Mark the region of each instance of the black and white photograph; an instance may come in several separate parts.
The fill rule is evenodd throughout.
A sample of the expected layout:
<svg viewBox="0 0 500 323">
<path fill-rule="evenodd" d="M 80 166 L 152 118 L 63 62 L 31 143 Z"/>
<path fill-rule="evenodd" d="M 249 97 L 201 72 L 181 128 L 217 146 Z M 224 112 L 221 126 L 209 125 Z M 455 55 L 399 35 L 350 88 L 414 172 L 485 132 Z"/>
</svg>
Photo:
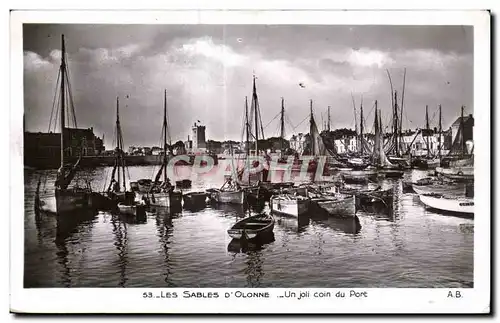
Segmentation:
<svg viewBox="0 0 500 323">
<path fill-rule="evenodd" d="M 489 105 L 488 65 L 478 69 L 478 61 L 489 65 L 489 54 L 478 50 L 489 49 L 489 13 L 473 12 L 441 22 L 425 23 L 426 13 L 419 12 L 420 20 L 388 24 L 395 11 L 377 23 L 340 19 L 334 23 L 320 15 L 296 23 L 287 15 L 277 23 L 264 19 L 252 21 L 251 15 L 226 14 L 233 19 L 194 22 L 190 17 L 165 23 L 140 19 L 137 23 L 127 23 L 118 15 L 108 23 L 91 19 L 68 23 L 59 12 L 53 20 L 18 19 L 16 59 L 20 64 L 13 93 L 20 146 L 14 164 L 19 174 L 19 214 L 10 213 L 19 229 L 17 255 L 19 286 L 26 293 L 61 290 L 69 293 L 84 288 L 93 295 L 114 290 L 136 290 L 128 302 L 162 299 L 224 302 L 224 297 L 243 306 L 247 302 L 284 301 L 295 298 L 303 302 L 353 302 L 380 302 L 374 291 L 415 289 L 440 291 L 437 301 L 460 310 L 480 288 L 489 286 L 489 187 Z M 483 290 L 484 307 L 489 306 L 488 289 Z M 279 305 L 278 313 L 287 312 L 286 303 Z M 432 312 L 434 301 L 424 300 Z"/>
</svg>

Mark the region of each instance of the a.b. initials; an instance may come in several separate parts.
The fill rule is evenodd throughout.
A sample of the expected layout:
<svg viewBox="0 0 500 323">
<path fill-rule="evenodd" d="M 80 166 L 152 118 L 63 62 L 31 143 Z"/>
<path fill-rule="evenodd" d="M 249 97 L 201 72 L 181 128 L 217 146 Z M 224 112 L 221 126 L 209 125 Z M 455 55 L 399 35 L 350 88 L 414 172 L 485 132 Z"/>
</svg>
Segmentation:
<svg viewBox="0 0 500 323">
<path fill-rule="evenodd" d="M 450 298 L 462 298 L 462 296 L 460 292 L 461 291 L 449 291 L 447 297 Z"/>
</svg>

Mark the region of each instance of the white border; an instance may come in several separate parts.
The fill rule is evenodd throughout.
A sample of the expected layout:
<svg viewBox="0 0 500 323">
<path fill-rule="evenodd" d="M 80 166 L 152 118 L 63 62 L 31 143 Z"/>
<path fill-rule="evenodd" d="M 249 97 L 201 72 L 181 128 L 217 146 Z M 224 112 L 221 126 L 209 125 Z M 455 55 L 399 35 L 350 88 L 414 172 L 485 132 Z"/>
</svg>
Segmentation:
<svg viewBox="0 0 500 323">
<path fill-rule="evenodd" d="M 488 12 L 468 11 L 306 11 L 297 12 L 291 11 L 115 11 L 51 11 L 16 11 L 11 14 L 11 72 L 10 76 L 11 96 L 10 120 L 12 129 L 11 134 L 11 199 L 11 251 L 11 311 L 54 313 L 62 312 L 73 313 L 195 313 L 376 313 L 485 313 L 489 311 L 490 297 L 490 196 L 490 159 L 490 18 Z M 476 185 L 476 209 L 474 251 L 474 289 L 459 289 L 465 297 L 461 299 L 446 298 L 449 289 L 355 289 L 368 291 L 369 298 L 365 300 L 316 299 L 295 301 L 275 298 L 285 289 L 250 290 L 255 291 L 267 291 L 274 297 L 270 299 L 224 299 L 206 300 L 181 298 L 168 301 L 161 299 L 145 299 L 141 297 L 143 291 L 161 292 L 167 289 L 23 289 L 24 243 L 24 202 L 22 144 L 23 86 L 22 23 L 84 23 L 211 24 L 369 24 L 402 25 L 474 25 L 474 94 Z M 249 291 L 243 289 L 203 289 L 202 292 L 218 291 L 221 296 L 225 291 Z M 178 289 L 180 296 L 184 289 Z M 331 289 L 336 292 L 342 289 Z"/>
</svg>

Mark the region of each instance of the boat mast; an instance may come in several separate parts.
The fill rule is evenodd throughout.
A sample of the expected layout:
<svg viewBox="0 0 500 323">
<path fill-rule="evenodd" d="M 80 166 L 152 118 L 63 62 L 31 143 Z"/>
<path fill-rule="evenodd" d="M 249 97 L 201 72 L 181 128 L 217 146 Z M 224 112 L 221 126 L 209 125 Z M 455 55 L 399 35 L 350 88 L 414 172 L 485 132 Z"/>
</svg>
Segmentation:
<svg viewBox="0 0 500 323">
<path fill-rule="evenodd" d="M 164 91 L 164 117 L 163 121 L 164 135 L 164 144 L 163 142 L 164 152 L 163 164 L 164 170 L 164 182 L 168 181 L 167 180 L 167 168 L 166 170 L 167 164 L 167 151 L 166 147 L 167 143 L 167 120 L 166 116 L 167 104 L 167 99 L 166 88 Z"/>
<path fill-rule="evenodd" d="M 121 155 L 120 148 L 120 132 L 119 113 L 119 97 L 117 97 L 116 100 L 116 112 L 117 116 L 116 123 L 116 137 L 117 143 L 116 152 L 117 154 L 116 159 L 118 170 L 118 177 L 117 181 L 118 183 L 118 187 L 120 187 L 121 180 L 120 167 L 120 153 Z"/>
<path fill-rule="evenodd" d="M 330 106 L 328 106 L 328 118 L 327 131 L 330 132 L 331 119 L 330 116 Z"/>
<path fill-rule="evenodd" d="M 64 174 L 64 146 L 65 148 L 64 141 L 65 118 L 65 81 L 66 71 L 65 52 L 65 48 L 64 35 L 62 35 L 62 45 L 61 64 L 60 68 L 61 72 L 61 107 L 60 116 L 61 138 L 61 169 Z"/>
<path fill-rule="evenodd" d="M 465 153 L 466 150 L 464 136 L 464 107 L 462 104 L 461 109 L 461 119 L 460 123 L 461 137 L 461 156 L 463 157 Z"/>
<path fill-rule="evenodd" d="M 255 75 L 253 75 L 253 88 L 252 101 L 254 108 L 255 112 L 254 110 L 255 117 L 254 115 L 255 121 L 255 155 L 258 156 L 258 116 L 257 101 L 256 88 Z"/>
<path fill-rule="evenodd" d="M 363 107 L 361 102 L 360 109 L 360 151 L 362 155 L 363 153 L 363 134 L 364 130 L 363 119 Z"/>
<path fill-rule="evenodd" d="M 425 116 L 426 120 L 426 131 L 427 139 L 426 137 L 427 147 L 427 156 L 428 158 L 430 154 L 429 141 L 429 127 L 428 110 L 428 105 L 426 105 L 426 112 Z"/>
<path fill-rule="evenodd" d="M 394 97 L 393 116 L 393 136 L 395 151 L 396 156 L 399 157 L 400 155 L 399 151 L 398 136 L 398 110 L 397 91 L 394 91 Z"/>
<path fill-rule="evenodd" d="M 310 130 L 311 148 L 311 155 L 315 155 L 315 140 L 313 136 L 314 128 L 313 107 L 312 109 L 312 106 L 313 102 L 311 98 L 310 101 Z"/>
<path fill-rule="evenodd" d="M 442 125 L 442 118 L 441 109 L 441 105 L 439 105 L 439 137 L 438 136 L 439 143 L 438 147 L 439 151 L 439 159 L 441 162 L 441 143 Z"/>
<path fill-rule="evenodd" d="M 283 157 L 284 140 L 285 136 L 284 129 L 284 99 L 282 96 L 281 101 L 281 118 L 280 122 L 281 126 L 280 136 L 281 140 L 281 154 Z"/>
<path fill-rule="evenodd" d="M 247 96 L 245 96 L 245 118 L 246 138 L 246 167 L 248 172 L 249 170 L 250 146 L 249 142 L 250 128 L 248 110 L 248 105 Z M 250 186 L 250 173 L 248 176 L 248 183 Z M 232 151 L 232 144 L 231 147 L 231 157 L 233 160 Z"/>
<path fill-rule="evenodd" d="M 404 71 L 403 82 L 402 99 L 401 106 L 401 110 L 399 122 L 399 128 L 400 142 L 401 148 L 403 148 L 404 142 L 402 144 L 403 138 L 402 128 L 403 118 L 404 99 L 405 87 L 406 69 L 405 67 Z"/>
</svg>

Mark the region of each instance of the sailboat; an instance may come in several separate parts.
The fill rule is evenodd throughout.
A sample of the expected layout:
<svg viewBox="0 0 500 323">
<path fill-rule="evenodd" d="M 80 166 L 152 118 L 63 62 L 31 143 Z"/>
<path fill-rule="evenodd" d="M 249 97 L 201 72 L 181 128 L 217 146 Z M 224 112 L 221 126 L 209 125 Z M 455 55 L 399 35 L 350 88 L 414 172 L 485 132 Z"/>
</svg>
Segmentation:
<svg viewBox="0 0 500 323">
<path fill-rule="evenodd" d="M 182 207 L 182 191 L 176 191 L 174 186 L 171 184 L 170 180 L 167 176 L 168 159 L 167 150 L 167 134 L 168 130 L 167 117 L 167 95 L 165 89 L 164 94 L 164 113 L 162 133 L 163 133 L 163 157 L 161 166 L 153 181 L 149 179 L 141 179 L 131 184 L 131 186 L 135 188 L 137 193 L 141 199 L 146 200 L 148 205 L 156 207 Z M 163 176 L 163 182 L 161 180 Z"/>
<path fill-rule="evenodd" d="M 427 152 L 425 157 L 419 156 L 413 160 L 412 165 L 417 168 L 424 169 L 437 168 L 440 164 L 440 158 L 441 157 L 437 158 L 431 155 L 431 146 L 429 140 L 430 135 L 431 131 L 429 127 L 428 107 L 426 104 L 426 112 L 425 116 L 426 122 L 425 134 L 426 140 L 426 150 Z M 439 139 L 441 136 L 441 105 L 439 108 L 440 127 L 439 132 Z M 422 132 L 422 138 L 424 133 Z M 439 152 L 441 147 L 439 146 Z"/>
<path fill-rule="evenodd" d="M 145 217 L 145 210 L 142 201 L 136 202 L 134 192 L 127 190 L 126 183 L 125 168 L 126 168 L 124 152 L 123 137 L 120 123 L 119 112 L 119 99 L 117 96 L 116 103 L 116 112 L 117 116 L 116 121 L 116 136 L 115 161 L 109 185 L 106 191 L 106 194 L 120 213 L 128 215 Z"/>
<path fill-rule="evenodd" d="M 440 167 L 436 168 L 436 172 L 449 178 L 459 180 L 472 181 L 474 178 L 474 157 L 473 150 L 471 154 L 468 153 L 464 136 L 464 105 L 461 109 L 460 126 L 450 151 L 447 156 L 448 162 L 447 160 L 448 167 Z"/>
<path fill-rule="evenodd" d="M 378 110 L 377 101 L 375 101 L 375 120 L 374 125 L 375 131 L 374 146 L 372 158 L 372 164 L 375 165 L 378 170 L 379 174 L 383 174 L 386 177 L 402 177 L 404 173 L 399 165 L 395 165 L 391 163 L 387 157 L 384 149 L 383 130 L 381 118 L 381 114 Z"/>
<path fill-rule="evenodd" d="M 219 189 L 211 189 L 210 191 L 212 200 L 218 203 L 229 204 L 239 204 L 243 205 L 247 202 L 247 197 L 246 190 L 242 188 L 238 181 L 232 179 L 237 177 L 234 165 L 231 168 L 234 176 L 230 176 Z M 234 164 L 232 146 L 230 146 L 231 154 L 231 159 Z"/>
<path fill-rule="evenodd" d="M 66 62 L 66 56 L 64 36 L 62 34 L 62 46 L 61 63 L 59 71 L 61 80 L 60 85 L 60 117 L 61 139 L 61 147 L 60 168 L 58 169 L 55 184 L 56 214 L 70 213 L 75 211 L 92 207 L 92 190 L 89 182 L 84 188 L 77 185 L 69 187 L 76 174 L 79 163 L 81 159 L 81 153 L 77 162 L 72 166 L 65 165 L 66 159 L 66 152 L 69 145 L 70 133 L 65 124 L 66 114 L 66 109 L 65 105 L 67 100 L 65 91 L 69 90 L 69 86 Z M 68 91 L 68 97 L 71 93 Z M 68 84 L 68 89 L 65 88 Z"/>
</svg>

